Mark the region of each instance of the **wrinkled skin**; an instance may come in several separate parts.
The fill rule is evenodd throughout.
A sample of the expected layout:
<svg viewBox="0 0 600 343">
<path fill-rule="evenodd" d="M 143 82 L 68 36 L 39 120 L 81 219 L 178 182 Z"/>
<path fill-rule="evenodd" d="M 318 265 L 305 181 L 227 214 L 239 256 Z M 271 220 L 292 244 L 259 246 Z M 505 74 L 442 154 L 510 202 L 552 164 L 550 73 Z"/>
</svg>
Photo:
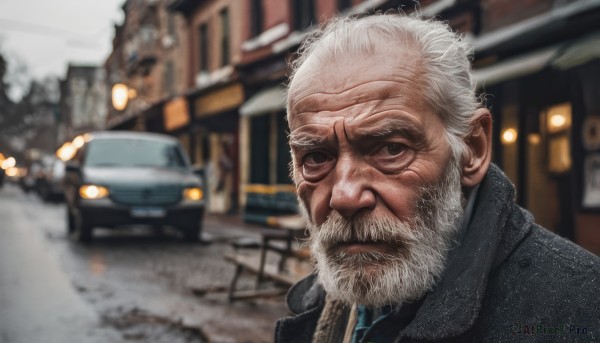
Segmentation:
<svg viewBox="0 0 600 343">
<path fill-rule="evenodd" d="M 416 203 L 423 188 L 436 184 L 450 160 L 451 153 L 443 121 L 424 101 L 418 55 L 409 49 L 379 43 L 374 52 L 349 56 L 339 61 L 324 61 L 318 57 L 310 56 L 297 73 L 290 87 L 288 100 L 290 133 L 290 142 L 293 158 L 293 173 L 299 197 L 305 206 L 312 225 L 320 226 L 334 210 L 346 218 L 367 213 L 376 216 L 393 217 L 406 221 L 414 216 Z M 484 109 L 475 115 L 473 131 L 466 141 L 469 148 L 462 160 L 462 183 L 464 187 L 474 186 L 481 181 L 489 164 L 491 122 L 489 112 Z M 381 244 L 356 242 L 345 247 L 347 253 L 386 249 Z"/>
</svg>

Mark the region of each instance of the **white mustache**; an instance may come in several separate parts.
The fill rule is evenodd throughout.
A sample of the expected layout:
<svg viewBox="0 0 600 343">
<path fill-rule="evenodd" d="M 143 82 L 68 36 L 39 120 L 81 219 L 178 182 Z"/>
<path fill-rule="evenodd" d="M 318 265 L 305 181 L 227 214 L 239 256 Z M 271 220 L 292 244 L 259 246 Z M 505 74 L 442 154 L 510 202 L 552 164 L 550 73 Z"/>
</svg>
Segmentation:
<svg viewBox="0 0 600 343">
<path fill-rule="evenodd" d="M 311 229 L 311 239 L 317 240 L 327 250 L 328 250 L 340 244 L 355 243 L 385 243 L 398 246 L 409 246 L 418 242 L 418 238 L 419 232 L 411 231 L 411 223 L 400 222 L 391 218 L 374 217 L 373 215 L 364 215 L 352 218 L 345 218 L 336 212 L 332 212 L 328 219 L 318 228 Z"/>
</svg>

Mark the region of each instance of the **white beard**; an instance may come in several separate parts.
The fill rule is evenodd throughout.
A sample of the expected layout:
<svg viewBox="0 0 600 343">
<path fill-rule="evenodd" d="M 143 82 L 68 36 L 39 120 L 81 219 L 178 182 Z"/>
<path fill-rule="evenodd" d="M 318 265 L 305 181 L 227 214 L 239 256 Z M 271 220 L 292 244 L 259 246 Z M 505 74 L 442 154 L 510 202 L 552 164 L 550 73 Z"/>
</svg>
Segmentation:
<svg viewBox="0 0 600 343">
<path fill-rule="evenodd" d="M 451 161 L 439 183 L 422 190 L 414 218 L 407 221 L 403 221 L 394 217 L 376 217 L 369 214 L 346 218 L 342 217 L 337 211 L 333 211 L 324 223 L 320 225 L 309 224 L 310 234 L 310 247 L 320 282 L 330 297 L 351 304 L 355 303 L 373 307 L 399 304 L 404 302 L 418 299 L 430 290 L 443 273 L 447 253 L 458 230 L 457 222 L 463 213 L 459 166 Z M 346 253 L 338 244 L 351 241 L 368 242 L 389 242 L 389 251 L 383 253 L 378 251 L 354 253 Z M 308 215 L 304 203 L 300 201 L 303 214 Z"/>
</svg>

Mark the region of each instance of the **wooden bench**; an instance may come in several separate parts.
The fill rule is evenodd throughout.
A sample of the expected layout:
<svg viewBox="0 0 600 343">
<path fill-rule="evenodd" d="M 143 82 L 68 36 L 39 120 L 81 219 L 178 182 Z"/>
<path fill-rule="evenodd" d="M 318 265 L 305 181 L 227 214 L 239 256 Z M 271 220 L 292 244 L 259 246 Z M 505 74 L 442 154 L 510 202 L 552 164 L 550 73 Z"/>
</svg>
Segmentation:
<svg viewBox="0 0 600 343">
<path fill-rule="evenodd" d="M 270 219 L 271 228 L 264 228 L 260 230 L 261 240 L 242 239 L 232 243 L 233 252 L 225 254 L 225 259 L 236 265 L 236 270 L 229 289 L 229 301 L 244 299 L 280 295 L 284 293 L 288 287 L 300 280 L 303 275 L 295 276 L 285 273 L 285 265 L 287 260 L 291 258 L 302 262 L 309 258 L 309 253 L 304 249 L 293 248 L 294 241 L 305 237 L 304 220 L 299 216 L 278 216 Z M 237 286 L 240 276 L 245 272 L 256 274 L 255 290 L 245 291 L 238 290 Z M 270 280 L 286 288 L 280 288 L 268 290 L 259 289 L 265 280 Z M 267 264 L 267 252 L 277 253 L 279 260 L 277 266 Z M 258 251 L 258 254 L 249 254 L 248 251 Z"/>
</svg>

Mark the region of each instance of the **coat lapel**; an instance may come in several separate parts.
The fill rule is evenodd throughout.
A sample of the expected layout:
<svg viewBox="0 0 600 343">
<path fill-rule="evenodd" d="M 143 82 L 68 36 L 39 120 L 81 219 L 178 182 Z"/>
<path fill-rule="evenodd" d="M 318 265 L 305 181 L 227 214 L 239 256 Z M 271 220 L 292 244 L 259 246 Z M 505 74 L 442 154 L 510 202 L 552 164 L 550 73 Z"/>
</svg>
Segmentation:
<svg viewBox="0 0 600 343">
<path fill-rule="evenodd" d="M 402 336 L 415 339 L 431 340 L 459 336 L 473 326 L 479 314 L 489 275 L 492 269 L 503 260 L 523 237 L 531 225 L 507 225 L 514 202 L 514 189 L 504 174 L 496 166 L 492 165 L 480 188 L 476 206 L 471 223 L 460 245 L 449 252 L 447 268 L 442 278 L 431 292 L 426 295 L 414 319 L 405 329 Z M 507 238 L 507 230 L 511 231 L 512 238 Z"/>
</svg>

